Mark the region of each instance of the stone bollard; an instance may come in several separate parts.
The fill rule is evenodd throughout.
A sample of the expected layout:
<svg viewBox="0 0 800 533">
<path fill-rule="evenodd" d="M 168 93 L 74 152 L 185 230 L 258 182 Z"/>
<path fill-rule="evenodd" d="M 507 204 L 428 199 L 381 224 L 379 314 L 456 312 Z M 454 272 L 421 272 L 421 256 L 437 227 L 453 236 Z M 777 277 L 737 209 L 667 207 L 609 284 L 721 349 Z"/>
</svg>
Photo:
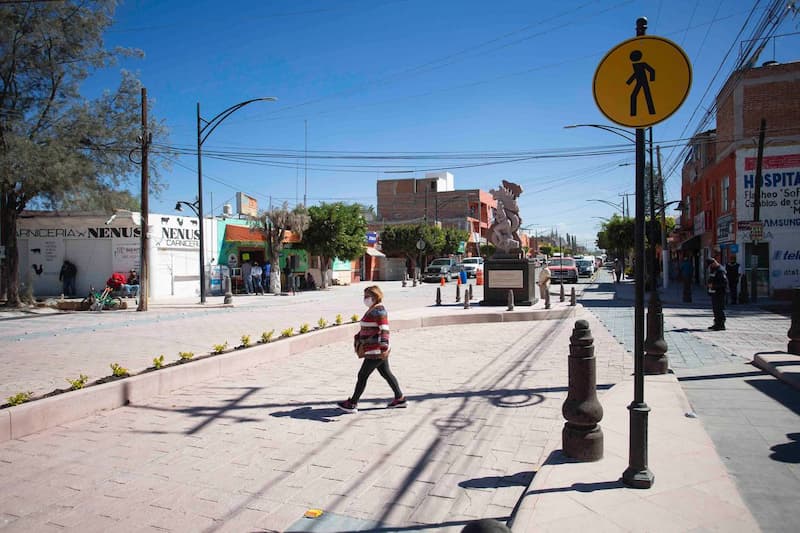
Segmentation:
<svg viewBox="0 0 800 533">
<path fill-rule="evenodd" d="M 794 287 L 793 292 L 792 304 L 791 325 L 788 334 L 789 339 L 787 350 L 790 354 L 800 355 L 800 287 Z"/>
<path fill-rule="evenodd" d="M 464 305 L 464 309 L 470 309 L 470 299 L 468 295 L 468 291 L 465 291 Z"/>
<path fill-rule="evenodd" d="M 437 306 L 441 306 L 441 288 L 439 287 L 437 287 L 436 298 L 436 304 Z"/>
<path fill-rule="evenodd" d="M 570 354 L 568 360 L 568 395 L 562 406 L 562 414 L 566 420 L 562 432 L 562 450 L 566 456 L 583 461 L 597 461 L 603 458 L 603 434 L 599 423 L 603 416 L 603 409 L 597 398 L 596 389 L 596 362 L 594 354 L 593 338 L 587 320 L 577 320 L 570 338 Z"/>
<path fill-rule="evenodd" d="M 576 293 L 574 285 L 572 288 L 571 286 L 570 302 L 570 306 L 576 306 Z"/>
<path fill-rule="evenodd" d="M 560 302 L 564 302 L 565 300 L 565 293 L 564 284 L 563 280 L 561 280 L 560 285 Z"/>
<path fill-rule="evenodd" d="M 417 278 L 415 277 L 412 282 L 412 287 L 416 287 L 417 285 Z"/>
<path fill-rule="evenodd" d="M 666 374 L 669 369 L 669 363 L 666 353 L 668 350 L 668 346 L 664 338 L 664 321 L 662 303 L 655 292 L 651 292 L 648 305 L 646 325 L 647 331 L 644 347 L 645 353 L 643 369 L 645 374 Z"/>
<path fill-rule="evenodd" d="M 459 284 L 457 284 L 456 289 L 456 296 L 455 300 L 456 302 L 460 302 L 461 300 L 460 289 L 461 285 Z"/>
<path fill-rule="evenodd" d="M 405 272 L 402 281 L 402 286 L 404 289 L 407 285 L 408 276 L 407 272 Z"/>
<path fill-rule="evenodd" d="M 233 295 L 231 289 L 231 280 L 229 275 L 225 275 L 223 279 L 225 293 L 224 298 L 223 304 L 233 304 Z"/>
<path fill-rule="evenodd" d="M 514 309 L 514 297 L 513 290 L 509 289 L 508 294 L 508 306 L 507 310 L 509 311 L 513 311 Z"/>
</svg>

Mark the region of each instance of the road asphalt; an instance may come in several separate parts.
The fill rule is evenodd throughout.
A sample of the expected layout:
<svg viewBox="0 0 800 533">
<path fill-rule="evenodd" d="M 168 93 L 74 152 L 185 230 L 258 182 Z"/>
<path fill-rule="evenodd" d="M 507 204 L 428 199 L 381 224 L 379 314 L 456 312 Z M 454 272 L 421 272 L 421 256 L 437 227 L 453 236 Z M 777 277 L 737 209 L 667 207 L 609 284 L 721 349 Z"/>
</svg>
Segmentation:
<svg viewBox="0 0 800 533">
<path fill-rule="evenodd" d="M 458 531 L 471 520 L 489 517 L 510 524 L 514 531 L 574 531 L 590 528 L 611 531 L 794 531 L 800 517 L 795 497 L 800 486 L 799 392 L 750 364 L 757 353 L 785 351 L 789 318 L 748 305 L 730 309 L 726 332 L 709 332 L 710 307 L 699 294 L 692 305 L 680 304 L 674 290 L 664 291 L 666 332 L 672 373 L 647 377 L 646 400 L 650 406 L 649 463 L 656 480 L 650 490 L 628 489 L 618 481 L 628 462 L 628 404 L 632 398 L 632 284 L 613 284 L 603 271 L 593 283 L 578 286 L 581 302 L 566 319 L 531 314 L 527 308 L 464 309 L 455 299 L 456 285 L 443 287 L 444 306 L 433 306 L 436 286 L 402 287 L 399 282 L 381 283 L 393 323 L 391 364 L 409 401 L 408 409 L 385 409 L 392 393 L 378 374 L 372 376 L 356 414 L 342 413 L 334 404 L 350 395 L 359 364 L 348 341 L 328 343 L 295 353 L 264 344 L 230 356 L 256 355 L 253 365 L 0 443 L 0 529 L 19 531 Z M 83 373 L 95 379 L 108 375 L 111 361 L 140 372 L 161 352 L 171 361 L 180 350 L 206 354 L 214 344 L 238 345 L 245 333 L 255 339 L 264 331 L 294 328 L 360 312 L 362 284 L 288 296 L 237 297 L 232 308 L 212 298 L 204 308 L 187 301 L 156 302 L 146 314 L 130 311 L 6 316 L 0 323 L 0 362 L 3 398 L 27 389 L 41 394 L 66 385 L 62 380 Z M 569 341 L 576 318 L 588 321 L 594 338 L 599 399 L 603 405 L 604 459 L 591 463 L 573 462 L 561 453 L 562 404 L 567 394 Z M 553 312 L 570 311 L 568 300 L 561 303 L 553 286 Z M 177 367 L 188 375 L 203 361 Z M 303 517 L 311 508 L 324 511 L 319 518 Z M 420 317 L 429 318 L 420 328 L 407 326 Z M 485 317 L 475 323 L 462 323 L 481 314 Z"/>
</svg>

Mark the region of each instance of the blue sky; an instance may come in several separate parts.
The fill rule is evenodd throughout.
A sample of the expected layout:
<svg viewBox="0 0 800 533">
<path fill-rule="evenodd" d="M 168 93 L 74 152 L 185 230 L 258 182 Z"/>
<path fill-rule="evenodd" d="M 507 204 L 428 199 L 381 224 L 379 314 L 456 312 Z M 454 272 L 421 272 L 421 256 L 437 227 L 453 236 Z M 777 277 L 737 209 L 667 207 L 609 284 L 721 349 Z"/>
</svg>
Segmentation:
<svg viewBox="0 0 800 533">
<path fill-rule="evenodd" d="M 106 45 L 141 48 L 146 58 L 121 62 L 120 66 L 136 72 L 155 103 L 149 112 L 167 123 L 171 138 L 153 140 L 192 151 L 196 144 L 196 102 L 207 120 L 231 105 L 255 97 L 276 96 L 279 102 L 257 102 L 238 111 L 217 128 L 202 147 L 205 152 L 293 153 L 293 158 L 259 157 L 257 165 L 203 157 L 206 212 L 212 202 L 217 213 L 239 190 L 257 198 L 261 206 L 284 202 L 352 201 L 375 205 L 376 179 L 421 176 L 427 171 L 448 170 L 454 174 L 457 188 L 495 189 L 503 178 L 520 184 L 526 190 L 519 201 L 524 225 L 534 225 L 534 230 L 576 234 L 582 244 L 592 243 L 602 218 L 611 216 L 615 208 L 589 199 L 619 202 L 618 193 L 634 191 L 633 152 L 583 157 L 550 157 L 467 168 L 447 168 L 491 161 L 489 152 L 549 155 L 628 147 L 622 138 L 594 128 L 564 129 L 564 125 L 586 123 L 612 124 L 599 112 L 592 97 L 592 78 L 599 62 L 613 46 L 633 36 L 636 17 L 649 17 L 648 34 L 669 38 L 684 48 L 694 67 L 691 93 L 679 111 L 654 128 L 654 143 L 668 145 L 691 135 L 736 61 L 743 39 L 749 38 L 766 2 L 709 0 L 589 1 L 353 0 L 193 1 L 125 0 L 117 10 L 114 25 L 106 34 Z M 151 212 L 171 213 L 177 200 L 193 201 L 197 194 L 196 156 L 186 153 L 162 177 L 169 188 L 151 202 Z M 800 45 L 798 35 L 777 38 L 766 47 L 759 60 L 795 61 Z M 331 153 L 406 153 L 407 159 L 319 159 Z M 680 170 L 667 176 L 667 201 L 680 199 Z M 116 86 L 117 71 L 97 75 L 87 89 Z M 799 20 L 790 18 L 777 29 L 777 34 L 796 32 Z M 675 164 L 678 150 L 662 149 L 665 170 Z M 445 152 L 446 159 L 419 156 Z M 468 153 L 467 159 L 452 156 Z"/>
</svg>

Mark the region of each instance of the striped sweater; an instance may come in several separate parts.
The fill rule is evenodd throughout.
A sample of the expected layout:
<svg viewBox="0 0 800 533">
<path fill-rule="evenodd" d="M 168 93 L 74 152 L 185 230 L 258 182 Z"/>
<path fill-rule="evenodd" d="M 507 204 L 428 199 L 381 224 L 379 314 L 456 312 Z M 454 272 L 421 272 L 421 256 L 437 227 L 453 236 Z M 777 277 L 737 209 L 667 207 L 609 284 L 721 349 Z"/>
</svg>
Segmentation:
<svg viewBox="0 0 800 533">
<path fill-rule="evenodd" d="M 382 359 L 387 357 L 389 352 L 389 338 L 390 334 L 389 327 L 388 314 L 383 304 L 379 303 L 369 308 L 360 321 L 360 330 L 355 336 L 355 342 L 363 345 L 365 351 L 364 357 L 370 359 Z"/>
</svg>

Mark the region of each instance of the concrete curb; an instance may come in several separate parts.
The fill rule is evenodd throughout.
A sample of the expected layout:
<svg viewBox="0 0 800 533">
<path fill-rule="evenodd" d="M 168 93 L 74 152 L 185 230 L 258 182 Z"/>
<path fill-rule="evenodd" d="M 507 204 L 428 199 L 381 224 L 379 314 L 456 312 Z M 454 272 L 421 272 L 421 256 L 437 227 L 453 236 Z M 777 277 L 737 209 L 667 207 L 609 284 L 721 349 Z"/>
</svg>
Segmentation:
<svg viewBox="0 0 800 533">
<path fill-rule="evenodd" d="M 89 416 L 100 411 L 115 409 L 130 404 L 144 403 L 154 396 L 166 394 L 183 387 L 238 372 L 260 363 L 265 359 L 288 357 L 324 345 L 351 340 L 358 328 L 358 324 L 343 324 L 272 342 L 218 355 L 205 356 L 189 363 L 143 373 L 131 377 L 61 394 L 12 407 L 0 411 L 0 442 L 16 439 Z M 397 319 L 392 321 L 392 329 L 401 330 L 457 324 L 487 323 L 561 319 L 575 315 L 580 306 L 555 309 L 508 312 L 499 310 Z"/>
<path fill-rule="evenodd" d="M 710 530 L 718 527 L 740 531 L 759 531 L 759 527 L 741 497 L 700 420 L 684 416 L 688 399 L 673 373 L 646 377 L 647 402 L 651 409 L 649 427 L 649 466 L 655 476 L 655 484 L 648 490 L 626 488 L 619 480 L 628 463 L 629 433 L 629 417 L 627 405 L 633 397 L 634 380 L 628 379 L 615 385 L 600 395 L 605 417 L 600 423 L 604 434 L 605 446 L 603 459 L 595 462 L 578 462 L 565 457 L 561 450 L 561 428 L 552 432 L 543 454 L 544 461 L 525 492 L 512 522 L 512 531 L 545 531 L 595 529 L 606 531 L 638 531 L 653 528 L 654 524 L 642 520 L 648 512 L 669 515 L 667 501 L 677 501 L 673 495 L 689 494 L 704 495 L 701 487 L 713 487 L 706 496 L 709 506 L 707 516 L 699 518 L 703 527 Z M 673 525 L 665 529 L 683 530 L 679 512 Z M 608 502 L 615 502 L 618 512 L 608 513 Z"/>
<path fill-rule="evenodd" d="M 772 375 L 798 390 L 800 390 L 800 356 L 793 355 L 785 352 L 784 353 L 756 354 L 753 360 L 753 365 L 762 370 Z"/>
</svg>

